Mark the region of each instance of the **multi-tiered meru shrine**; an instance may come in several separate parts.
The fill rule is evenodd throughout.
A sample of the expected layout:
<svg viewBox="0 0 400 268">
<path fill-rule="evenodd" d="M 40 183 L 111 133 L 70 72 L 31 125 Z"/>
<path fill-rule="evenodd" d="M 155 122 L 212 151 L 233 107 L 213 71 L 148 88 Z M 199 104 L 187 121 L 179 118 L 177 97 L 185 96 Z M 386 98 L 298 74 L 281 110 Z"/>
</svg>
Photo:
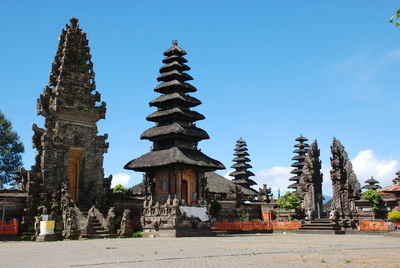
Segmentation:
<svg viewBox="0 0 400 268">
<path fill-rule="evenodd" d="M 244 139 L 240 138 L 236 144 L 233 162 L 236 163 L 230 167 L 235 169 L 235 171 L 231 172 L 229 175 L 235 178 L 231 181 L 235 184 L 245 188 L 252 191 L 255 193 L 258 192 L 250 187 L 257 184 L 254 180 L 250 179 L 250 176 L 255 176 L 253 172 L 249 171 L 248 169 L 253 167 L 247 162 L 250 162 L 249 155 L 246 142 Z"/>
<path fill-rule="evenodd" d="M 302 174 L 304 165 L 305 165 L 305 161 L 307 150 L 309 146 L 306 142 L 309 140 L 301 134 L 299 137 L 294 140 L 298 142 L 298 143 L 294 145 L 295 149 L 293 153 L 297 154 L 291 159 L 295 161 L 291 166 L 295 168 L 290 173 L 296 175 L 292 177 L 288 180 L 293 182 L 292 184 L 287 187 L 290 189 L 294 189 L 294 194 L 298 195 L 299 193 L 299 188 L 300 186 L 299 181 Z"/>
<path fill-rule="evenodd" d="M 163 235 L 153 230 L 169 230 L 167 235 L 178 235 L 179 230 L 185 229 L 184 223 L 177 221 L 180 211 L 179 207 L 192 207 L 197 206 L 199 213 L 205 212 L 205 197 L 206 181 L 204 177 L 204 172 L 225 168 L 223 164 L 202 153 L 197 147 L 199 141 L 209 138 L 207 132 L 197 127 L 195 122 L 206 118 L 201 114 L 190 109 L 201 104 L 199 100 L 187 94 L 191 92 L 195 92 L 196 88 L 186 82 L 194 78 L 184 72 L 191 69 L 184 63 L 188 62 L 183 56 L 187 53 L 179 47 L 177 41 L 173 41 L 172 46 L 163 53 L 166 57 L 162 60 L 164 64 L 160 69 L 160 74 L 157 79 L 161 83 L 153 91 L 163 94 L 150 102 L 150 106 L 156 107 L 158 110 L 146 117 L 148 121 L 155 122 L 155 126 L 143 132 L 140 138 L 149 140 L 153 142 L 152 150 L 126 164 L 124 168 L 138 171 L 145 172 L 144 184 L 145 192 L 145 201 L 142 222 L 142 228 L 155 235 Z"/>
</svg>

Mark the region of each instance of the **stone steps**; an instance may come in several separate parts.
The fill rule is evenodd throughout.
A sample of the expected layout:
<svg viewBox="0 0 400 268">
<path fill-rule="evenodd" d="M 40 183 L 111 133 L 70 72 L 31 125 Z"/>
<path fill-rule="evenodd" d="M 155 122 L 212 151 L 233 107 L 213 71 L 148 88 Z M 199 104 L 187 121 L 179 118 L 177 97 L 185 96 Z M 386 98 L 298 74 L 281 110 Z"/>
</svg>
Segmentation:
<svg viewBox="0 0 400 268">
<path fill-rule="evenodd" d="M 333 234 L 331 233 L 338 234 L 343 234 L 344 232 L 340 227 L 340 226 L 336 224 L 331 222 L 329 219 L 325 218 L 321 219 L 315 219 L 310 221 L 312 222 L 308 223 L 303 223 L 298 232 L 301 233 L 316 233 L 314 234 L 322 233 L 326 233 Z"/>
</svg>

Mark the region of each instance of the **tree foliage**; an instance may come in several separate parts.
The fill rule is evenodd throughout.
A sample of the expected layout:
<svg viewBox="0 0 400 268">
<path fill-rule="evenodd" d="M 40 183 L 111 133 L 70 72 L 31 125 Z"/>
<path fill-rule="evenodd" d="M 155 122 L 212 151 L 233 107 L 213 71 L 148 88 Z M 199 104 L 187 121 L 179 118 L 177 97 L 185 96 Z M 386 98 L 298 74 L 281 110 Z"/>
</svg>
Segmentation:
<svg viewBox="0 0 400 268">
<path fill-rule="evenodd" d="M 217 200 L 212 200 L 210 207 L 210 211 L 209 212 L 211 217 L 217 218 L 221 210 L 221 205 L 219 201 Z"/>
<path fill-rule="evenodd" d="M 15 173 L 22 165 L 22 153 L 24 152 L 24 148 L 23 144 L 19 141 L 19 137 L 16 132 L 13 131 L 11 122 L 5 118 L 4 114 L 0 110 L 0 189 L 2 189 L 4 185 L 9 183 L 13 181 L 13 177 Z"/>
<path fill-rule="evenodd" d="M 400 25 L 400 10 L 399 8 L 396 12 L 396 14 L 391 17 L 389 21 L 391 24 L 395 24 L 396 27 L 399 27 Z"/>
<path fill-rule="evenodd" d="M 368 200 L 370 204 L 372 209 L 375 211 L 376 211 L 379 209 L 379 205 L 381 198 L 380 194 L 375 190 L 373 189 L 368 189 L 367 191 L 363 193 L 363 199 Z"/>
<path fill-rule="evenodd" d="M 276 203 L 278 207 L 285 209 L 299 209 L 301 200 L 291 192 L 286 192 L 285 195 L 284 195 L 277 199 Z"/>
<path fill-rule="evenodd" d="M 119 184 L 115 186 L 113 190 L 114 195 L 115 194 L 123 193 L 128 189 L 123 186 L 124 185 Z"/>
</svg>

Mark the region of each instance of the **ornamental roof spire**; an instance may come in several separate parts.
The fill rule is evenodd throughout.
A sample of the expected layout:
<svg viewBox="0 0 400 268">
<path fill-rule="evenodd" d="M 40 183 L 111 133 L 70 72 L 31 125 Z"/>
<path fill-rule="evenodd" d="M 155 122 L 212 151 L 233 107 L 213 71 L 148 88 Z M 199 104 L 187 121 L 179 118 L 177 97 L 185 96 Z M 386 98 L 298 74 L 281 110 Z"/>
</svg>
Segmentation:
<svg viewBox="0 0 400 268">
<path fill-rule="evenodd" d="M 62 31 L 59 40 L 57 51 L 52 65 L 48 83 L 38 100 L 38 113 L 46 117 L 57 116 L 57 117 L 69 115 L 67 119 L 79 117 L 81 121 L 86 121 L 95 122 L 102 118 L 105 118 L 106 106 L 105 101 L 99 105 L 96 103 L 100 102 L 101 95 L 96 91 L 95 76 L 92 59 L 85 32 L 79 28 L 78 19 L 73 17 Z"/>
</svg>

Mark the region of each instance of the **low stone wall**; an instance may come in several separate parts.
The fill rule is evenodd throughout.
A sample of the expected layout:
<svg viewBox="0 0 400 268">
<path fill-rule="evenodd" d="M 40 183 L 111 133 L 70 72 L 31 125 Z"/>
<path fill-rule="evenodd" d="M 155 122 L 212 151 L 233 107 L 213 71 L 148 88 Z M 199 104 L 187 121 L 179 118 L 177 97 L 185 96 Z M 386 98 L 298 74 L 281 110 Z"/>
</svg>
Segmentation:
<svg viewBox="0 0 400 268">
<path fill-rule="evenodd" d="M 212 225 L 213 228 L 220 231 L 272 231 L 272 225 L 270 222 L 266 222 L 257 220 L 253 221 L 240 221 L 236 220 L 231 222 L 225 220 L 221 222 L 215 221 Z"/>
<path fill-rule="evenodd" d="M 283 221 L 276 220 L 272 221 L 272 228 L 275 230 L 299 230 L 301 226 L 301 224 L 299 220 L 295 220 L 291 221 L 285 220 Z"/>
<path fill-rule="evenodd" d="M 386 222 L 382 220 L 371 221 L 369 220 L 362 220 L 359 224 L 359 230 L 362 231 L 384 231 L 388 232 L 390 229 L 390 223 Z"/>
</svg>

